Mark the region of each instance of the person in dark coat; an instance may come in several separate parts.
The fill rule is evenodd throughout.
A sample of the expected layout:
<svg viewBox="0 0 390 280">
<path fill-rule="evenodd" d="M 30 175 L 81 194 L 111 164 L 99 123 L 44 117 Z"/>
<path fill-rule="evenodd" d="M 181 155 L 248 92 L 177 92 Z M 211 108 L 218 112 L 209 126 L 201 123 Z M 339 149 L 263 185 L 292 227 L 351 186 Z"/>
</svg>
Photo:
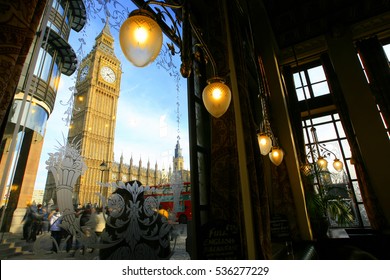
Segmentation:
<svg viewBox="0 0 390 280">
<path fill-rule="evenodd" d="M 32 205 L 33 204 L 29 203 L 27 204 L 27 208 L 24 216 L 22 220 L 23 226 L 23 235 L 22 240 L 24 240 L 28 241 L 30 238 L 31 231 L 33 222 L 33 212 Z"/>
<path fill-rule="evenodd" d="M 42 231 L 42 226 L 43 216 L 44 214 L 42 208 L 42 204 L 38 204 L 35 209 L 33 208 L 32 216 L 33 216 L 32 220 L 32 224 L 31 229 L 30 236 L 28 240 L 33 242 L 36 240 L 36 236 Z"/>
</svg>

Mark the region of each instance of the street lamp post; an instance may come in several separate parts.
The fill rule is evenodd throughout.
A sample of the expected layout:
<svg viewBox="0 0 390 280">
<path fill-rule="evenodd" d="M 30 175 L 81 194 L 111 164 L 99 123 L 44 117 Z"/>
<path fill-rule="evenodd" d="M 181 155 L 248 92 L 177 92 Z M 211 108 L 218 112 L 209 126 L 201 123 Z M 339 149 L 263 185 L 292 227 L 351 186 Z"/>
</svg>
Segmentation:
<svg viewBox="0 0 390 280">
<path fill-rule="evenodd" d="M 101 197 L 103 194 L 102 195 L 103 180 L 104 172 L 107 168 L 107 165 L 104 160 L 103 161 L 100 165 L 101 175 L 100 190 L 100 194 L 101 196 L 99 198 L 99 207 L 103 206 L 102 205 L 102 201 Z"/>
</svg>

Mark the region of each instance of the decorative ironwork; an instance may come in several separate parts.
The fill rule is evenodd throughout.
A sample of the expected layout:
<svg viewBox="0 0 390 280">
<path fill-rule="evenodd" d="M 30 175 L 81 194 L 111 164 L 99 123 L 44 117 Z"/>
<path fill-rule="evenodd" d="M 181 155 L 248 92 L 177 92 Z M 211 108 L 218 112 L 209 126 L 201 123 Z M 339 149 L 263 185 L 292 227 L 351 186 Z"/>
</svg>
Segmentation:
<svg viewBox="0 0 390 280">
<path fill-rule="evenodd" d="M 119 31 L 120 27 L 123 22 L 128 16 L 130 12 L 128 7 L 125 6 L 121 3 L 124 1 L 112 0 L 98 0 L 100 1 L 92 0 L 84 0 L 85 5 L 87 13 L 87 25 L 89 25 L 91 18 L 96 19 L 94 18 L 99 18 L 104 24 L 109 17 L 109 23 L 111 27 Z"/>
<path fill-rule="evenodd" d="M 77 68 L 79 67 L 80 63 L 85 56 L 84 46 L 86 45 L 87 29 L 90 25 L 93 19 L 99 18 L 105 24 L 107 20 L 110 27 L 118 31 L 124 20 L 126 20 L 130 12 L 129 8 L 122 4 L 123 1 L 115 0 L 102 0 L 98 1 L 90 0 L 85 0 L 86 14 L 87 17 L 85 26 L 80 33 L 81 35 L 78 39 L 80 44 L 76 52 L 77 60 L 78 61 Z M 176 84 L 177 99 L 179 98 L 180 88 L 180 71 L 174 63 L 173 55 L 180 53 L 175 48 L 174 44 L 170 43 L 167 43 L 162 50 L 156 62 L 157 68 L 162 68 L 167 71 L 169 75 L 173 78 Z M 176 45 L 181 45 L 181 41 L 182 41 L 180 33 L 181 25 L 179 18 L 174 18 L 163 5 L 162 10 L 155 6 L 155 11 L 161 19 L 165 22 L 168 17 L 170 24 L 170 34 L 174 35 L 176 39 L 174 41 Z M 64 113 L 64 117 L 61 119 L 65 122 L 65 126 L 70 126 L 73 113 L 80 110 L 79 108 L 75 107 L 74 96 L 77 96 L 77 89 L 73 86 L 69 87 L 70 95 L 68 101 L 60 101 L 60 104 L 67 107 Z M 178 134 L 180 132 L 179 123 L 180 114 L 179 110 L 180 104 L 177 102 Z M 162 4 L 158 1 L 147 1 L 145 5 L 157 3 Z M 73 77 L 74 83 L 76 83 L 76 77 Z M 176 8 L 182 7 L 179 5 L 175 5 Z M 180 138 L 179 134 L 178 139 Z"/>
</svg>

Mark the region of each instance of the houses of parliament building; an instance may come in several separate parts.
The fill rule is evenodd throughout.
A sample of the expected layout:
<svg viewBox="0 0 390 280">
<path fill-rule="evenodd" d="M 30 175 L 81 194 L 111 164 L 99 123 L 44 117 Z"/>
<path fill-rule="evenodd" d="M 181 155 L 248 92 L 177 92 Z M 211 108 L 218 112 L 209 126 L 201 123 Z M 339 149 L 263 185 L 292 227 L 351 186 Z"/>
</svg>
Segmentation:
<svg viewBox="0 0 390 280">
<path fill-rule="evenodd" d="M 84 191 L 80 184 L 74 189 L 74 204 L 79 204 L 83 205 L 87 203 L 97 203 L 99 197 L 94 193 L 100 191 L 100 183 L 109 185 L 114 182 L 116 183 L 120 181 L 124 183 L 133 180 L 137 180 L 146 186 L 156 186 L 162 184 L 170 184 L 174 178 L 179 178 L 184 182 L 190 182 L 190 171 L 183 168 L 184 164 L 184 160 L 182 154 L 182 150 L 178 141 L 175 148 L 175 155 L 173 158 L 173 167 L 171 167 L 167 170 L 159 168 L 157 162 L 152 169 L 149 160 L 144 168 L 141 157 L 139 160 L 138 165 L 134 163 L 133 158 L 131 156 L 129 163 L 124 162 L 124 158 L 122 154 L 119 162 L 113 162 L 110 168 L 107 166 L 105 170 L 101 170 L 101 174 L 95 178 L 95 187 L 89 188 L 90 192 L 84 187 Z M 56 202 L 56 188 L 53 176 L 49 171 L 48 174 L 43 201 L 44 204 L 49 204 L 51 198 L 55 204 Z M 105 188 L 103 195 L 108 196 L 115 188 Z"/>
</svg>

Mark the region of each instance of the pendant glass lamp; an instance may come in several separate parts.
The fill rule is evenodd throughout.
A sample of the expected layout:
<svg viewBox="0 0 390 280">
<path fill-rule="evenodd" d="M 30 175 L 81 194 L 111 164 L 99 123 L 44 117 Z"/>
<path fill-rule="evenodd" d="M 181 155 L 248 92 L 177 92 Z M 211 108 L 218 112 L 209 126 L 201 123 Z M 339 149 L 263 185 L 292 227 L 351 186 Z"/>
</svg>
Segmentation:
<svg viewBox="0 0 390 280">
<path fill-rule="evenodd" d="M 328 164 L 327 160 L 324 157 L 320 156 L 319 156 L 317 161 L 317 165 L 320 170 L 326 170 Z"/>
<path fill-rule="evenodd" d="M 259 133 L 257 134 L 258 142 L 261 154 L 265 156 L 265 155 L 269 154 L 270 151 L 272 147 L 272 141 L 270 137 L 264 133 Z"/>
<path fill-rule="evenodd" d="M 127 59 L 134 65 L 138 67 L 144 67 L 154 61 L 159 54 L 162 46 L 163 40 L 162 30 L 154 18 L 153 14 L 143 9 L 137 9 L 139 10 L 134 10 L 124 22 L 121 27 L 119 36 L 121 48 Z"/>
<path fill-rule="evenodd" d="M 343 164 L 340 160 L 336 158 L 333 163 L 333 166 L 335 170 L 339 172 L 343 170 Z"/>
<path fill-rule="evenodd" d="M 308 163 L 304 163 L 306 164 L 302 165 L 301 169 L 302 173 L 306 176 L 308 176 L 312 173 L 312 169 L 310 164 Z"/>
<path fill-rule="evenodd" d="M 216 118 L 218 118 L 224 114 L 227 110 L 230 104 L 231 98 L 231 92 L 228 86 L 225 85 L 224 81 L 220 78 L 212 78 L 207 81 L 208 85 L 204 89 L 202 94 L 202 98 L 205 106 L 208 112 Z"/>
<path fill-rule="evenodd" d="M 274 165 L 279 166 L 283 160 L 284 154 L 283 150 L 280 148 L 276 146 L 275 146 L 273 147 L 272 148 L 270 154 L 269 152 L 269 157 L 271 161 Z"/>
</svg>

